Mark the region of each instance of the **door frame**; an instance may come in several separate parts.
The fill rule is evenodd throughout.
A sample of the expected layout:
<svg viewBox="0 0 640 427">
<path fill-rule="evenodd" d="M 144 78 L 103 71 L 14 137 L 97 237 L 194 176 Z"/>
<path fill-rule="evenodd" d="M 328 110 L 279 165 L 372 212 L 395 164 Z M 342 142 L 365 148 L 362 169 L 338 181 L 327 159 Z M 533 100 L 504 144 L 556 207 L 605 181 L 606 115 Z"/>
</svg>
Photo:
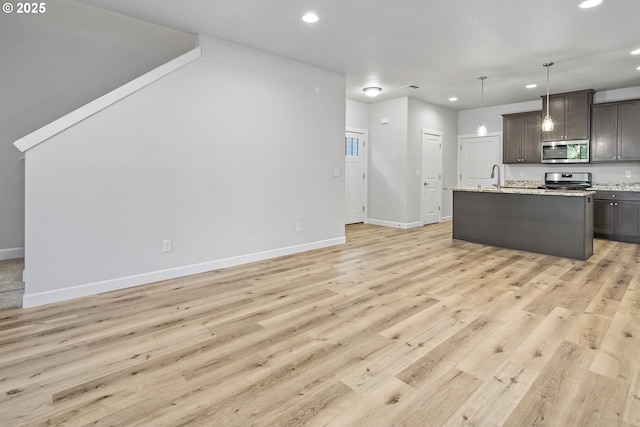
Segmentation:
<svg viewBox="0 0 640 427">
<path fill-rule="evenodd" d="M 424 178 L 424 171 L 422 170 L 424 151 L 423 149 L 424 145 L 423 139 L 425 134 L 437 136 L 439 139 L 439 143 L 437 164 L 439 177 L 438 182 L 438 203 L 437 224 L 442 221 L 443 182 L 442 176 L 443 162 L 443 132 L 425 128 L 422 128 L 420 141 L 421 147 L 421 173 L 420 196 L 420 222 L 422 226 L 426 225 L 424 221 L 424 199 L 422 185 Z"/>
<path fill-rule="evenodd" d="M 364 183 L 364 208 L 363 223 L 368 224 L 368 182 L 369 178 L 368 169 L 369 158 L 368 153 L 368 146 L 369 142 L 368 133 L 369 135 L 368 129 L 364 129 L 352 127 L 345 127 L 345 133 L 348 132 L 362 134 L 363 136 L 364 146 L 363 144 L 362 148 L 364 152 L 363 158 L 364 162 L 363 167 L 365 176 Z M 345 184 L 344 188 L 346 193 L 346 163 L 345 165 L 345 175 Z"/>
</svg>

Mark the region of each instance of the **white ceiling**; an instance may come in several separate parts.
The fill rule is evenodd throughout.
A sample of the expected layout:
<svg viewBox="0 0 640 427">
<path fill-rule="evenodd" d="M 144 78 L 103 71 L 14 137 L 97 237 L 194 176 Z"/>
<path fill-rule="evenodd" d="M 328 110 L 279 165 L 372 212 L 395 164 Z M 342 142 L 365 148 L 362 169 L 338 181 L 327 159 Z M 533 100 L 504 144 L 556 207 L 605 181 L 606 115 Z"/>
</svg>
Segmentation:
<svg viewBox="0 0 640 427">
<path fill-rule="evenodd" d="M 435 104 L 460 110 L 480 107 L 480 76 L 485 74 L 485 106 L 535 100 L 546 92 L 546 72 L 543 63 L 552 61 L 556 64 L 550 69 L 551 93 L 591 88 L 597 91 L 627 87 L 640 86 L 640 55 L 632 56 L 629 52 L 640 47 L 640 0 L 604 0 L 603 4 L 593 9 L 578 9 L 579 0 L 396 0 L 390 1 L 348 0 L 82 0 L 86 3 L 191 33 L 203 32 L 220 38 L 347 75 L 347 98 L 364 102 L 373 102 L 361 92 L 363 87 L 373 85 L 383 87 L 383 93 L 373 101 L 410 96 Z M 321 20 L 313 25 L 302 23 L 301 16 L 308 11 L 316 11 Z M 537 89 L 524 89 L 527 83 L 538 83 Z M 420 85 L 420 90 L 406 89 L 411 84 Z M 452 95 L 460 100 L 454 103 L 447 101 Z"/>
</svg>

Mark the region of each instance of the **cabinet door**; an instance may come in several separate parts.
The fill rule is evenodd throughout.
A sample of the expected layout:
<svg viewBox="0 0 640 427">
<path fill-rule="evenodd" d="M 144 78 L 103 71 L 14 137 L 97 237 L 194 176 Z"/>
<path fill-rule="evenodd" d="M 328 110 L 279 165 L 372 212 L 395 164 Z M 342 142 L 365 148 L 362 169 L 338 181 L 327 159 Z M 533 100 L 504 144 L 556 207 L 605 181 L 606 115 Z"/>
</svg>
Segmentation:
<svg viewBox="0 0 640 427">
<path fill-rule="evenodd" d="M 543 141 L 556 141 L 564 139 L 565 131 L 565 96 L 552 96 L 549 101 L 549 113 L 554 123 L 554 130 L 546 132 L 544 131 L 541 132 Z M 546 116 L 546 98 L 543 98 L 543 104 L 542 117 Z"/>
<path fill-rule="evenodd" d="M 584 140 L 589 139 L 590 129 L 589 130 L 590 120 L 590 113 L 591 106 L 589 100 L 589 94 L 585 92 L 581 93 L 569 94 L 565 96 L 564 137 L 564 139 L 575 140 Z"/>
<path fill-rule="evenodd" d="M 639 220 L 640 208 L 640 203 L 636 202 L 619 201 L 614 203 L 615 213 L 615 223 L 614 234 L 633 237 L 637 237 L 640 236 Z"/>
<path fill-rule="evenodd" d="M 614 230 L 613 202 L 606 200 L 594 200 L 594 233 L 606 235 L 612 235 Z"/>
<path fill-rule="evenodd" d="M 615 104 L 608 104 L 604 105 L 594 105 L 592 109 L 592 121 L 591 158 L 592 162 L 604 161 L 613 161 L 617 159 L 618 121 L 618 106 Z"/>
<path fill-rule="evenodd" d="M 618 104 L 618 119 L 619 153 L 619 160 L 640 160 L 640 101 L 635 101 L 631 102 L 626 102 Z"/>
<path fill-rule="evenodd" d="M 534 112 L 522 116 L 523 120 L 523 134 L 522 149 L 521 149 L 523 161 L 527 163 L 541 163 L 541 124 L 542 120 L 540 112 Z"/>
<path fill-rule="evenodd" d="M 503 163 L 507 164 L 510 163 L 519 163 L 521 158 L 520 148 L 522 143 L 523 131 L 523 123 L 522 116 L 503 116 Z"/>
</svg>

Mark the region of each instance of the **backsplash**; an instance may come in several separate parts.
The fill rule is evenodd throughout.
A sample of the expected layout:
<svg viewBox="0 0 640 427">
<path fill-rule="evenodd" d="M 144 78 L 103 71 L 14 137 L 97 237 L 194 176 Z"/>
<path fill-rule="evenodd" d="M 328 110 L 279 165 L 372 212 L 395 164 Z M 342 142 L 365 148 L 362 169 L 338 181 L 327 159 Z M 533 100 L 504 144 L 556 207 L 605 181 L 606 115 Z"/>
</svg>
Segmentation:
<svg viewBox="0 0 640 427">
<path fill-rule="evenodd" d="M 525 188 L 536 188 L 544 184 L 544 181 L 526 180 L 505 180 L 504 187 Z"/>
<path fill-rule="evenodd" d="M 544 181 L 544 176 L 545 172 L 591 172 L 592 176 L 593 182 L 598 183 L 637 184 L 640 180 L 640 163 L 604 164 L 598 163 L 599 164 L 539 164 L 517 165 L 504 165 L 504 171 L 505 181 L 536 181 L 540 182 Z"/>
<path fill-rule="evenodd" d="M 599 182 L 595 181 L 593 185 L 592 189 L 602 191 L 636 191 L 640 192 L 640 182 Z M 544 184 L 544 181 L 528 180 L 505 180 L 504 187 L 519 188 L 536 188 Z"/>
</svg>

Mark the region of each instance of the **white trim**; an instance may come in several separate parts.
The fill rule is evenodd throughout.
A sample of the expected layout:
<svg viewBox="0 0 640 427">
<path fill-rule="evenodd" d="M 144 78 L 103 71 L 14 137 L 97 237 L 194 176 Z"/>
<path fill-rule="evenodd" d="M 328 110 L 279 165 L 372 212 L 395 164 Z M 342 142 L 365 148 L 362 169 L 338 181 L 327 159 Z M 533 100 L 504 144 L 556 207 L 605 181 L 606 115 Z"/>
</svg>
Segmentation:
<svg viewBox="0 0 640 427">
<path fill-rule="evenodd" d="M 215 270 L 297 253 L 346 243 L 346 236 L 276 249 L 250 254 L 180 267 L 146 273 L 86 284 L 79 285 L 42 292 L 28 294 L 28 282 L 25 287 L 26 291 L 23 298 L 23 307 L 28 308 L 72 299 L 156 282 Z"/>
<path fill-rule="evenodd" d="M 368 132 L 368 130 L 359 128 L 349 127 L 347 125 L 346 130 L 346 132 L 350 132 L 363 134 L 367 134 Z"/>
<path fill-rule="evenodd" d="M 422 128 L 422 133 L 426 133 L 438 136 L 443 137 L 444 134 L 443 131 L 434 130 L 426 128 Z"/>
<path fill-rule="evenodd" d="M 67 129 L 126 97 L 200 57 L 201 55 L 201 47 L 196 47 L 190 51 L 158 67 L 89 103 L 81 107 L 45 126 L 15 141 L 14 144 L 22 153 L 26 151 Z"/>
<path fill-rule="evenodd" d="M 483 138 L 481 137 L 480 137 L 476 134 L 465 134 L 461 135 L 458 135 L 458 139 L 479 138 Z M 495 131 L 493 132 L 488 132 L 486 136 L 486 137 L 495 136 L 502 136 L 503 131 Z"/>
<path fill-rule="evenodd" d="M 366 224 L 369 224 L 394 228 L 404 229 L 408 229 L 415 228 L 423 226 L 422 222 L 420 221 L 409 223 L 401 223 L 383 220 L 379 220 L 368 218 L 365 221 Z"/>
<path fill-rule="evenodd" d="M 23 247 L 22 248 L 18 248 L 4 249 L 0 250 L 0 260 L 6 260 L 18 258 L 24 258 L 25 250 Z"/>
<path fill-rule="evenodd" d="M 441 222 L 447 222 L 452 221 L 453 217 L 451 216 L 444 216 L 441 218 Z"/>
</svg>

